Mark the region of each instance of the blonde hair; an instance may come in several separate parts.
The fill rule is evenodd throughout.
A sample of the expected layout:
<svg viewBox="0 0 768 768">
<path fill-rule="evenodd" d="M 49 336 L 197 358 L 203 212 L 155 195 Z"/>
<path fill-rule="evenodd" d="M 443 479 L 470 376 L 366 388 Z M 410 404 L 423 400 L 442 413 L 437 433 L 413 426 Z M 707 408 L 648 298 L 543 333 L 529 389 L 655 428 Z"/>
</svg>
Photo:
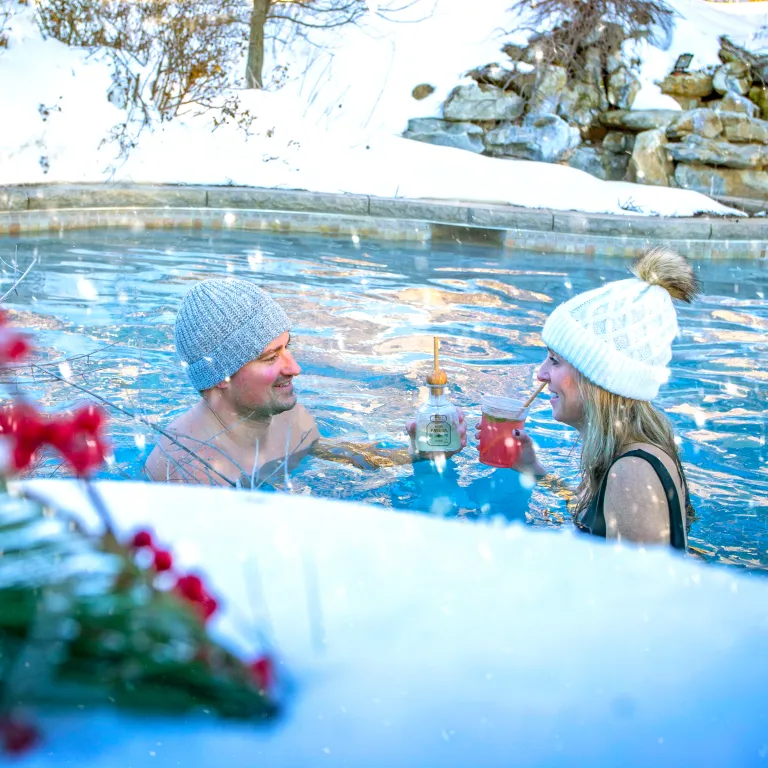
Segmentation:
<svg viewBox="0 0 768 768">
<path fill-rule="evenodd" d="M 598 493 L 610 467 L 629 443 L 646 443 L 656 446 L 674 460 L 684 487 L 686 515 L 689 525 L 695 515 L 689 501 L 681 463 L 672 426 L 668 419 L 649 402 L 630 399 L 610 392 L 598 386 L 579 373 L 578 384 L 584 407 L 584 435 L 580 460 L 581 478 L 573 503 L 575 516 L 586 509 Z M 700 285 L 690 264 L 686 259 L 666 247 L 657 247 L 648 251 L 632 265 L 631 271 L 638 278 L 653 285 L 659 285 L 667 290 L 672 298 L 690 303 L 699 293 Z"/>
<path fill-rule="evenodd" d="M 576 514 L 585 509 L 596 495 L 610 467 L 629 443 L 649 443 L 664 451 L 680 465 L 673 429 L 668 419 L 649 402 L 629 399 L 612 393 L 598 386 L 579 374 L 578 384 L 584 407 L 584 418 L 583 439 L 580 463 L 581 479 L 575 496 Z"/>
</svg>

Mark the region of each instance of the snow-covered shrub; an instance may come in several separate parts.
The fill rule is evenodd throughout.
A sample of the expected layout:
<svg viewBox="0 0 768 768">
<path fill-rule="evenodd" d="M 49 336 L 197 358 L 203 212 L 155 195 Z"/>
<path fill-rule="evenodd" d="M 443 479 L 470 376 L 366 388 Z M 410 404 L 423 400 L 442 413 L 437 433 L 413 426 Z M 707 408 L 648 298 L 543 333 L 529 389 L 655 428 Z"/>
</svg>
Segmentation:
<svg viewBox="0 0 768 768">
<path fill-rule="evenodd" d="M 38 0 L 37 12 L 38 24 L 44 36 L 54 38 L 69 45 L 83 47 L 107 57 L 111 62 L 113 84 L 108 96 L 113 103 L 126 110 L 125 123 L 117 128 L 113 137 L 118 140 L 122 155 L 130 151 L 143 128 L 172 119 L 190 109 L 214 108 L 222 95 L 235 82 L 233 73 L 244 52 L 245 30 L 237 18 L 243 7 L 239 0 L 218 0 L 214 3 L 183 0 L 135 2 L 131 0 Z"/>
<path fill-rule="evenodd" d="M 662 0 L 545 0 L 514 0 L 510 9 L 521 21 L 524 27 L 534 33 L 537 50 L 537 63 L 544 66 L 553 65 L 564 67 L 572 78 L 581 76 L 588 65 L 586 50 L 597 46 L 605 65 L 607 59 L 619 51 L 624 40 L 630 38 L 645 38 L 658 47 L 667 48 L 674 23 L 674 10 Z"/>
<path fill-rule="evenodd" d="M 26 5 L 25 0 L 0 0 L 0 49 L 6 48 L 8 44 L 8 39 L 7 34 L 10 29 L 9 24 L 14 15 L 19 11 L 20 7 Z"/>
</svg>

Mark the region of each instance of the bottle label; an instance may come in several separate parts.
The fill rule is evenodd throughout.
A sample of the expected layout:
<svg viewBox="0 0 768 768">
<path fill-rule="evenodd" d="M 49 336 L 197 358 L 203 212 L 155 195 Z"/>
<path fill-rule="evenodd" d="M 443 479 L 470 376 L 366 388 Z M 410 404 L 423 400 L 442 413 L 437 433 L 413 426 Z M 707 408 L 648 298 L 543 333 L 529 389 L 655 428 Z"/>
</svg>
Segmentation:
<svg viewBox="0 0 768 768">
<path fill-rule="evenodd" d="M 442 447 L 449 446 L 451 442 L 451 426 L 446 415 L 435 414 L 430 417 L 430 421 L 426 428 L 427 445 L 434 447 Z"/>
</svg>

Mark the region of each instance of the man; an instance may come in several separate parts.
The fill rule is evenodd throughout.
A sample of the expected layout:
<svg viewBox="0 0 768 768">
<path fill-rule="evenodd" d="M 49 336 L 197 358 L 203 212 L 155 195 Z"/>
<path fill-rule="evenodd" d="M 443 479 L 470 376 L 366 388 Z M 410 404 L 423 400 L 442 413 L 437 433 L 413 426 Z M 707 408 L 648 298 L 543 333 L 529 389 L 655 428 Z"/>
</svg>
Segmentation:
<svg viewBox="0 0 768 768">
<path fill-rule="evenodd" d="M 185 296 L 175 322 L 175 346 L 193 386 L 202 394 L 199 402 L 172 422 L 146 462 L 145 471 L 151 480 L 249 486 L 266 479 L 288 461 L 290 467 L 310 451 L 327 459 L 342 461 L 369 468 L 414 461 L 413 451 L 380 449 L 321 438 L 314 419 L 297 400 L 292 380 L 302 372 L 290 350 L 290 322 L 284 310 L 266 293 L 245 279 L 213 279 L 198 283 Z M 466 430 L 461 413 L 463 447 L 466 443 Z"/>
</svg>

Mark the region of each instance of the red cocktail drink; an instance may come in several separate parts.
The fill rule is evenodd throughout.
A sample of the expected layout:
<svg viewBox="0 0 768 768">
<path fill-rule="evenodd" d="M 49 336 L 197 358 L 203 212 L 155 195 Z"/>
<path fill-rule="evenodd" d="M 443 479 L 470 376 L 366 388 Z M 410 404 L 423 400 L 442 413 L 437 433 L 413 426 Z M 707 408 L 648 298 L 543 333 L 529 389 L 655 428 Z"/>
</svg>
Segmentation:
<svg viewBox="0 0 768 768">
<path fill-rule="evenodd" d="M 514 431 L 522 429 L 527 412 L 523 407 L 523 402 L 508 398 L 494 397 L 485 397 L 482 402 L 482 415 L 480 427 L 480 443 L 479 450 L 481 463 L 498 468 L 512 468 L 518 460 L 521 448 L 519 440 L 515 438 Z"/>
</svg>

